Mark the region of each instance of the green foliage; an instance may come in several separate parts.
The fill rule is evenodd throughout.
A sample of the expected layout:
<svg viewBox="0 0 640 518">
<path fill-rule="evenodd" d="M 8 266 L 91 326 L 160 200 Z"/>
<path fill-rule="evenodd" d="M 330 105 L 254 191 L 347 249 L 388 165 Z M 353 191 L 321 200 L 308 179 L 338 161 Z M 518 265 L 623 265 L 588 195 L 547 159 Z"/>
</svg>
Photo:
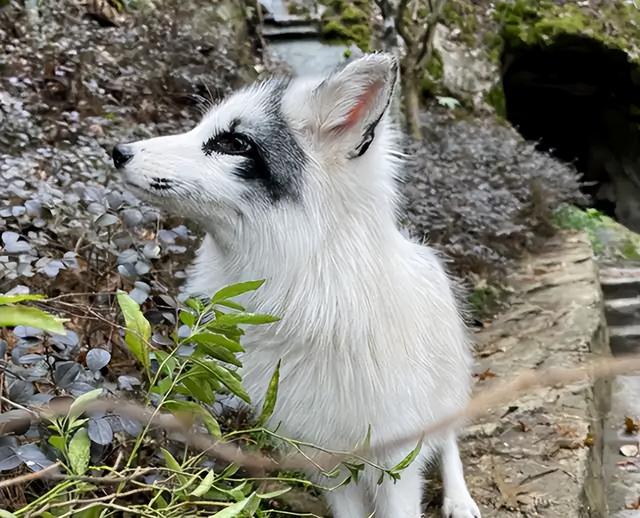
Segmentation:
<svg viewBox="0 0 640 518">
<path fill-rule="evenodd" d="M 126 332 L 125 333 L 125 341 L 131 353 L 144 368 L 145 372 L 149 375 L 150 364 L 148 351 L 149 347 L 149 341 L 151 337 L 151 328 L 148 321 L 144 317 L 137 303 L 128 295 L 124 292 L 118 292 L 117 297 L 118 303 L 125 319 Z"/>
<path fill-rule="evenodd" d="M 561 228 L 584 231 L 589 238 L 595 253 L 608 258 L 615 259 L 640 260 L 640 235 L 631 231 L 611 218 L 594 209 L 582 210 L 573 206 L 563 206 L 554 214 L 554 223 Z"/>
<path fill-rule="evenodd" d="M 351 2 L 344 0 L 324 0 L 323 2 L 327 8 L 322 16 L 322 25 L 321 29 L 323 37 L 328 40 L 338 43 L 350 44 L 352 43 L 358 46 L 363 52 L 367 52 L 371 51 L 371 46 L 372 32 L 370 23 L 371 13 L 371 7 L 370 3 L 364 0 L 358 0 Z"/>
<path fill-rule="evenodd" d="M 492 284 L 484 282 L 479 282 L 474 288 L 468 298 L 468 302 L 471 308 L 472 313 L 476 319 L 483 320 L 489 318 L 495 314 L 503 303 L 505 299 L 506 293 L 504 289 Z"/>
<path fill-rule="evenodd" d="M 44 311 L 37 308 L 21 304 L 22 302 L 31 301 L 36 301 L 44 299 L 43 295 L 23 294 L 16 295 L 0 295 L 0 328 L 7 327 L 13 327 L 21 325 L 37 328 L 52 333 L 61 334 L 65 334 L 66 332 L 63 326 L 64 320 L 56 317 Z"/>
<path fill-rule="evenodd" d="M 276 403 L 279 383 L 280 369 L 281 364 L 279 361 L 270 381 L 264 401 L 262 411 L 257 421 L 258 426 L 264 426 L 273 413 Z"/>
<path fill-rule="evenodd" d="M 461 41 L 469 47 L 473 48 L 478 46 L 478 37 L 480 33 L 481 25 L 477 11 L 479 7 L 476 2 L 467 0 L 449 0 L 444 4 L 442 22 L 451 29 L 456 29 L 461 32 L 458 37 Z"/>
<path fill-rule="evenodd" d="M 588 235 L 595 253 L 599 253 L 604 250 L 604 246 L 597 232 L 605 225 L 607 220 L 604 214 L 595 209 L 590 209 L 582 210 L 574 206 L 567 205 L 559 208 L 554 215 L 554 223 L 559 227 L 563 229 L 569 229 L 583 231 Z"/>
<path fill-rule="evenodd" d="M 442 59 L 439 53 L 434 50 L 425 68 L 420 84 L 421 92 L 424 97 L 432 97 L 441 94 L 446 93 L 442 86 L 442 81 L 444 72 Z"/>
<path fill-rule="evenodd" d="M 494 108 L 495 112 L 499 117 L 506 118 L 507 114 L 506 101 L 503 88 L 501 83 L 496 83 L 485 95 L 485 100 L 488 104 Z"/>
<path fill-rule="evenodd" d="M 496 19 L 501 25 L 501 35 L 503 42 L 513 48 L 523 45 L 546 45 L 554 42 L 561 35 L 584 35 L 600 41 L 607 46 L 624 50 L 633 50 L 636 46 L 637 27 L 640 22 L 640 11 L 628 2 L 616 0 L 604 3 L 596 11 L 586 3 L 582 4 L 567 2 L 558 3 L 552 0 L 541 0 L 537 2 L 526 0 L 503 0 L 496 5 Z"/>
<path fill-rule="evenodd" d="M 168 518 L 178 518 L 182 516 L 249 517 L 272 516 L 271 502 L 290 490 L 292 484 L 308 488 L 311 482 L 284 474 L 276 476 L 285 487 L 269 493 L 259 492 L 258 479 L 245 477 L 236 465 L 230 464 L 203 465 L 205 454 L 195 453 L 166 440 L 156 446 L 159 455 L 149 458 L 144 448 L 157 441 L 148 423 L 132 444 L 113 442 L 112 446 L 125 460 L 117 466 L 91 465 L 91 421 L 95 415 L 89 408 L 103 393 L 101 388 L 82 394 L 72 402 L 66 415 L 50 417 L 48 424 L 48 445 L 55 453 L 66 479 L 54 485 L 46 492 L 15 512 L 16 517 L 29 516 L 44 505 L 47 511 L 38 514 L 46 517 L 69 516 L 76 514 L 81 518 L 107 516 L 111 509 L 122 510 L 124 505 L 132 515 Z M 209 434 L 222 441 L 240 441 L 259 449 L 287 446 L 299 451 L 316 446 L 281 436 L 264 427 L 276 408 L 280 375 L 280 362 L 276 365 L 263 400 L 262 408 L 253 429 L 224 431 L 211 409 L 217 394 L 225 392 L 251 402 L 236 369 L 241 365 L 243 326 L 272 324 L 278 320 L 272 316 L 248 312 L 233 298 L 250 295 L 262 286 L 263 280 L 236 284 L 222 289 L 208 300 L 190 299 L 178 311 L 178 324 L 171 334 L 172 344 L 161 349 L 151 342 L 151 327 L 138 304 L 122 291 L 116 295 L 125 320 L 124 341 L 130 353 L 144 369 L 147 376 L 143 386 L 143 396 L 147 407 L 170 413 L 187 426 L 204 426 Z M 349 473 L 340 485 L 356 480 L 367 464 L 380 470 L 380 480 L 387 476 L 394 480 L 419 454 L 419 445 L 393 468 L 378 466 L 355 454 L 337 466 L 330 476 Z M 137 477 L 129 477 L 141 469 L 148 469 L 158 476 L 148 485 Z M 86 482 L 83 477 L 88 476 L 107 476 L 112 481 L 105 487 Z M 127 495 L 140 491 L 143 499 L 122 500 L 119 494 Z M 6 302 L 19 302 L 39 299 L 22 295 L 20 299 L 0 299 Z M 111 500 L 104 498 L 105 492 L 115 488 Z M 364 443 L 365 450 L 369 443 L 370 432 Z"/>
</svg>

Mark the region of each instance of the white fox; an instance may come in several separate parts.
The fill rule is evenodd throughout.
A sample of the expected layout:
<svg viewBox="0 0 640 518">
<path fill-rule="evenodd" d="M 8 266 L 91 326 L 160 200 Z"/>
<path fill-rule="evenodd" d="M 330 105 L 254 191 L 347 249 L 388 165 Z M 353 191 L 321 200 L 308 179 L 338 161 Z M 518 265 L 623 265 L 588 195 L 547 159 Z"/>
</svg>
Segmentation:
<svg viewBox="0 0 640 518">
<path fill-rule="evenodd" d="M 186 285 L 187 293 L 209 295 L 227 284 L 265 278 L 265 285 L 242 301 L 249 310 L 283 317 L 278 323 L 249 329 L 245 337 L 242 376 L 253 403 L 260 406 L 278 359 L 282 361 L 278 400 L 271 420 L 283 434 L 334 450 L 352 450 L 371 431 L 371 444 L 391 443 L 461 409 L 469 401 L 471 356 L 467 333 L 441 262 L 433 250 L 407 239 L 396 224 L 397 178 L 401 168 L 399 134 L 391 127 L 386 113 L 397 77 L 397 62 L 387 54 L 370 54 L 345 65 L 324 78 L 272 79 L 247 87 L 214 106 L 198 126 L 186 133 L 115 146 L 112 158 L 132 191 L 155 204 L 198 221 L 207 233 Z M 401 480 L 378 483 L 379 472 L 368 466 L 358 480 L 325 494 L 335 518 L 415 518 L 420 517 L 424 462 L 440 454 L 444 488 L 443 515 L 454 518 L 480 518 L 480 511 L 467 490 L 454 432 L 426 438 L 418 459 L 401 473 Z M 390 467 L 405 457 L 416 444 L 397 445 L 375 449 L 375 462 Z"/>
</svg>

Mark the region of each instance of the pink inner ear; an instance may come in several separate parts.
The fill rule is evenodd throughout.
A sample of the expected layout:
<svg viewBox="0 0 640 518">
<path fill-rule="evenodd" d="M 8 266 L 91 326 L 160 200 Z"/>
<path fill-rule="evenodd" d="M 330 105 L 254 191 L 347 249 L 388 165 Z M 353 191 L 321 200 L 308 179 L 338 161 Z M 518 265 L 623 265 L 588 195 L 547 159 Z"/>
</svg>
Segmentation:
<svg viewBox="0 0 640 518">
<path fill-rule="evenodd" d="M 366 114 L 371 104 L 375 99 L 384 85 L 382 82 L 375 82 L 369 86 L 361 96 L 359 96 L 355 105 L 351 108 L 346 116 L 343 124 L 341 124 L 341 129 L 348 129 L 356 125 Z"/>
</svg>

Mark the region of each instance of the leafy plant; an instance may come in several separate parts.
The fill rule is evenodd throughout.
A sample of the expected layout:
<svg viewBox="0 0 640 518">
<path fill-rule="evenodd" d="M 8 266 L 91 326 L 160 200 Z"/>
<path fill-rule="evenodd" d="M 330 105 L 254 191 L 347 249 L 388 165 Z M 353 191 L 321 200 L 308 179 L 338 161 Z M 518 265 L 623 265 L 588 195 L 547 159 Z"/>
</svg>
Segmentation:
<svg viewBox="0 0 640 518">
<path fill-rule="evenodd" d="M 54 316 L 40 309 L 30 306 L 24 305 L 23 302 L 34 301 L 40 301 L 46 298 L 44 295 L 31 294 L 6 294 L 0 296 L 0 328 L 5 327 L 27 326 L 58 334 L 65 334 L 65 330 L 63 326 L 64 320 Z"/>
<path fill-rule="evenodd" d="M 455 112 L 444 108 L 435 108 L 423 115 L 422 123 L 427 137 L 409 151 L 416 157 L 410 163 L 408 178 L 403 190 L 407 201 L 405 222 L 414 236 L 427 238 L 430 244 L 443 251 L 451 261 L 448 267 L 475 286 L 475 277 L 487 278 L 493 283 L 500 282 L 509 264 L 524 252 L 535 248 L 540 237 L 554 233 L 554 211 L 565 204 L 585 202 L 580 192 L 578 172 L 570 165 L 563 163 L 536 149 L 534 144 L 524 141 L 513 128 L 491 120 L 456 116 Z"/>
<path fill-rule="evenodd" d="M 596 253 L 600 253 L 604 250 L 604 246 L 597 232 L 606 224 L 606 216 L 598 210 L 591 208 L 583 210 L 573 206 L 567 205 L 559 208 L 554 214 L 554 222 L 558 227 L 566 229 L 580 230 L 586 233 L 589 237 L 593 248 Z"/>
<path fill-rule="evenodd" d="M 209 461 L 204 453 L 193 452 L 177 443 L 155 435 L 149 423 L 141 429 L 130 447 L 117 435 L 104 442 L 96 441 L 96 420 L 116 417 L 117 409 L 110 415 L 91 410 L 91 404 L 104 394 L 103 389 L 95 389 L 75 398 L 65 415 L 50 417 L 47 426 L 47 445 L 65 478 L 12 514 L 16 518 L 31 516 L 92 518 L 112 516 L 123 509 L 134 514 L 167 518 L 184 516 L 245 517 L 266 517 L 275 512 L 273 501 L 280 498 L 295 485 L 309 488 L 311 483 L 295 475 L 283 473 L 274 477 L 280 484 L 276 490 L 262 491 L 264 479 L 251 478 L 235 465 Z M 145 318 L 139 305 L 127 293 L 119 292 L 117 298 L 125 323 L 123 338 L 129 352 L 144 371 L 145 377 L 142 396 L 146 406 L 155 412 L 168 411 L 190 427 L 202 428 L 221 441 L 242 441 L 249 448 L 277 448 L 284 445 L 301 453 L 317 446 L 285 437 L 265 427 L 276 408 L 281 363 L 276 365 L 254 428 L 224 431 L 212 409 L 217 396 L 222 393 L 232 394 L 248 403 L 251 399 L 243 387 L 237 370 L 241 365 L 243 326 L 269 324 L 277 321 L 277 317 L 249 312 L 234 298 L 252 293 L 262 285 L 262 280 L 227 286 L 207 300 L 190 299 L 179 309 L 175 328 L 168 336 L 170 345 L 157 343 L 151 325 Z M 379 466 L 356 454 L 349 455 L 326 476 L 333 477 L 343 475 L 337 486 L 355 481 L 368 464 L 380 470 L 380 483 L 386 476 L 397 481 L 402 471 L 419 455 L 419 444 L 401 462 L 390 468 Z M 109 445 L 124 457 L 120 465 L 101 465 L 96 462 L 99 444 Z M 109 480 L 107 487 L 96 486 L 92 480 Z M 370 443 L 368 434 L 363 443 L 365 447 Z M 149 444 L 156 453 L 149 453 Z"/>
</svg>

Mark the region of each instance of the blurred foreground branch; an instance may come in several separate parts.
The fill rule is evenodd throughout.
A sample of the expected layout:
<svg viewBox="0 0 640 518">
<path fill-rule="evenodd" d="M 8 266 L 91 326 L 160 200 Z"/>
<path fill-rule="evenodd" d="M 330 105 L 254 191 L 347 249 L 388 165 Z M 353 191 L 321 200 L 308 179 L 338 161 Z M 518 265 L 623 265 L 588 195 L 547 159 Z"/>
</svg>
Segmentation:
<svg viewBox="0 0 640 518">
<path fill-rule="evenodd" d="M 116 410 L 120 414 L 160 428 L 172 435 L 172 439 L 181 441 L 204 454 L 241 466 L 252 472 L 261 472 L 279 470 L 308 470 L 318 469 L 329 471 L 348 458 L 373 456 L 379 450 L 412 445 L 423 438 L 439 434 L 483 415 L 496 406 L 511 402 L 521 395 L 543 387 L 567 385 L 625 374 L 640 372 L 640 355 L 632 356 L 596 360 L 575 368 L 555 368 L 524 371 L 509 381 L 496 384 L 474 397 L 464 409 L 424 428 L 410 431 L 403 437 L 391 442 L 379 442 L 351 452 L 340 452 L 321 449 L 311 458 L 300 451 L 284 455 L 269 456 L 248 450 L 232 443 L 217 440 L 206 434 L 194 432 L 184 425 L 184 421 L 169 413 L 159 413 L 153 408 L 122 399 L 109 399 L 94 401 L 83 407 L 84 412 Z M 35 422 L 57 416 L 66 415 L 69 410 L 69 403 L 65 401 L 46 408 L 34 408 L 30 410 L 16 410 L 6 413 L 0 427 L 0 436 L 24 430 L 24 421 Z M 24 482 L 24 476 L 0 482 L 0 487 L 6 487 Z"/>
</svg>

